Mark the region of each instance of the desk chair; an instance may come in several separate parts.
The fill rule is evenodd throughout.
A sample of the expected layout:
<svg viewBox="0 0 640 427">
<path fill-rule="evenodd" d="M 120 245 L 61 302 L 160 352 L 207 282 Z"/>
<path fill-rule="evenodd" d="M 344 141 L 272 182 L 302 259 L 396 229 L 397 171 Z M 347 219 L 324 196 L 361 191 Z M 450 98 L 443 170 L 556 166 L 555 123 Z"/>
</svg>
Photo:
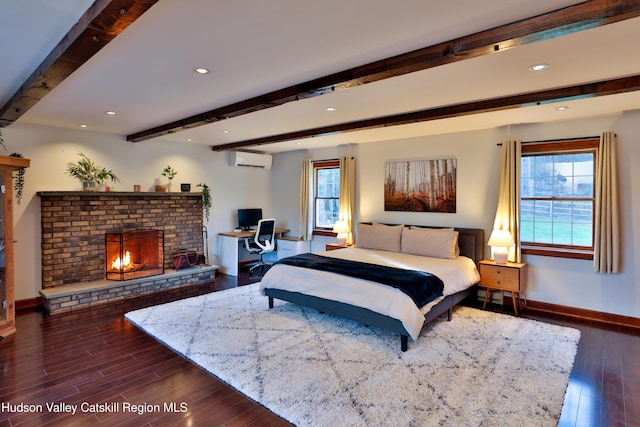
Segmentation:
<svg viewBox="0 0 640 427">
<path fill-rule="evenodd" d="M 275 219 L 260 219 L 257 228 L 255 235 L 252 239 L 248 237 L 244 239 L 245 241 L 245 247 L 251 254 L 255 253 L 259 255 L 259 261 L 250 268 L 249 272 L 252 272 L 256 268 L 269 265 L 263 261 L 263 255 L 270 252 L 273 252 L 275 248 Z"/>
</svg>

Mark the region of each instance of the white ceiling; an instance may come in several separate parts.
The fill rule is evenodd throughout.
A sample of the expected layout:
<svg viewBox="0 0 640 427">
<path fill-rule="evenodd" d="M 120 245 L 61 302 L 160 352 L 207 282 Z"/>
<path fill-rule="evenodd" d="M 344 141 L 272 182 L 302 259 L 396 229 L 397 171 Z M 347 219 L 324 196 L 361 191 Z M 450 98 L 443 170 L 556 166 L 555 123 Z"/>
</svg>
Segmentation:
<svg viewBox="0 0 640 427">
<path fill-rule="evenodd" d="M 581 1 L 561 0 L 536 1 L 526 0 L 367 0 L 324 0 L 320 2 L 293 0 L 180 0 L 161 0 L 17 121 L 72 128 L 85 123 L 89 130 L 121 135 L 121 137 L 336 72 L 576 4 Z M 636 43 L 640 38 L 640 17 L 598 28 L 304 100 L 164 136 L 159 139 L 210 146 L 356 120 L 640 74 L 640 57 Z M 0 35 L 2 42 L 0 68 L 0 105 L 4 105 L 91 4 L 94 0 L 0 0 Z M 541 122 L 616 113 L 640 108 L 640 91 L 568 102 L 569 110 L 556 111 L 557 103 L 386 128 L 326 136 L 260 146 L 258 150 L 273 152 L 497 127 L 517 123 Z M 546 62 L 551 68 L 536 74 L 527 70 L 530 64 Z M 197 75 L 192 68 L 201 66 L 212 69 L 209 75 Z M 109 109 L 118 112 L 114 117 L 103 113 Z M 323 109 L 328 106 L 338 109 L 330 114 Z"/>
</svg>

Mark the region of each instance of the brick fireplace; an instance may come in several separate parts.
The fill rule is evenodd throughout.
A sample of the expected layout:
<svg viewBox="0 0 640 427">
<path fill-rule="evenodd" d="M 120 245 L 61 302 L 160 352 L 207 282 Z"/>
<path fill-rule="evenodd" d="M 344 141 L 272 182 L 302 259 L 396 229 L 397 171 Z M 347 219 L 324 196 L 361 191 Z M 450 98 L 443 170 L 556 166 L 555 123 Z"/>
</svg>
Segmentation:
<svg viewBox="0 0 640 427">
<path fill-rule="evenodd" d="M 203 253 L 202 197 L 200 193 L 88 192 L 39 192 L 41 203 L 42 294 L 46 309 L 50 312 L 64 311 L 165 289 L 214 280 L 217 267 L 175 272 L 173 268 L 173 254 L 185 250 Z M 160 269 L 167 273 L 141 279 L 139 275 L 125 277 L 130 280 L 118 283 L 106 280 L 107 265 L 105 250 L 108 245 L 106 236 L 124 230 L 159 230 L 163 233 L 164 249 L 154 268 L 154 275 Z M 76 292 L 80 288 L 87 292 Z"/>
</svg>

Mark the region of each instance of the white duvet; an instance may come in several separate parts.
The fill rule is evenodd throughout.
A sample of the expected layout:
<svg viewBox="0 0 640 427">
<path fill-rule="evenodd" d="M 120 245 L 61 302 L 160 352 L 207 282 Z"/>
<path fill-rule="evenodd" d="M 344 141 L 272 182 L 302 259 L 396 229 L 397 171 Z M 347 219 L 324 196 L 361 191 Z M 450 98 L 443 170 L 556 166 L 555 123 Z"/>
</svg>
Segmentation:
<svg viewBox="0 0 640 427">
<path fill-rule="evenodd" d="M 410 297 L 398 289 L 378 283 L 322 271 L 280 264 L 273 265 L 264 276 L 260 284 L 260 289 L 263 294 L 265 289 L 271 288 L 292 291 L 362 307 L 401 321 L 413 340 L 417 339 L 424 323 L 424 315 L 436 304 L 445 297 L 467 288 L 478 282 L 480 278 L 474 262 L 468 257 L 459 257 L 452 259 L 445 259 L 426 257 L 395 252 L 353 248 L 316 253 L 319 255 L 407 269 L 424 271 L 434 274 L 444 282 L 444 295 L 421 308 L 417 307 Z"/>
</svg>

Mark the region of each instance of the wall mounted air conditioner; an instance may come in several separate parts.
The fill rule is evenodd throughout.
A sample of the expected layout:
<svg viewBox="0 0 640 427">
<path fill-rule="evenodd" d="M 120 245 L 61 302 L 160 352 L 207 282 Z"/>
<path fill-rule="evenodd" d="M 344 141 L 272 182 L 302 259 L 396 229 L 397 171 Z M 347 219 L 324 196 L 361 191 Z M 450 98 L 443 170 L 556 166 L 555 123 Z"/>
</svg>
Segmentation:
<svg viewBox="0 0 640 427">
<path fill-rule="evenodd" d="M 236 151 L 231 152 L 230 165 L 235 166 L 254 167 L 267 169 L 271 169 L 272 161 L 272 156 L 269 154 L 263 154 L 259 153 Z"/>
</svg>

